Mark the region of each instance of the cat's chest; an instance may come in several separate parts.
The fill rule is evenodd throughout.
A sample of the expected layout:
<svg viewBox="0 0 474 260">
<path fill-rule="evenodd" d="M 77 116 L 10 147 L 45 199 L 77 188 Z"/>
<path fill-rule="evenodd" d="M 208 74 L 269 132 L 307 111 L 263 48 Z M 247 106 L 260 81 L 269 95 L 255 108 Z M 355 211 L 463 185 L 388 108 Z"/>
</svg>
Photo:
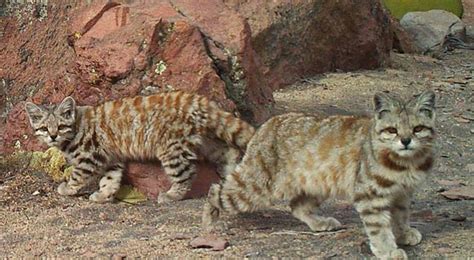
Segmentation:
<svg viewBox="0 0 474 260">
<path fill-rule="evenodd" d="M 398 188 L 402 190 L 415 188 L 424 180 L 426 176 L 426 172 L 418 170 L 414 167 L 407 167 L 407 169 L 400 171 L 390 169 L 380 166 L 379 172 L 383 171 L 383 175 L 395 184 Z"/>
</svg>

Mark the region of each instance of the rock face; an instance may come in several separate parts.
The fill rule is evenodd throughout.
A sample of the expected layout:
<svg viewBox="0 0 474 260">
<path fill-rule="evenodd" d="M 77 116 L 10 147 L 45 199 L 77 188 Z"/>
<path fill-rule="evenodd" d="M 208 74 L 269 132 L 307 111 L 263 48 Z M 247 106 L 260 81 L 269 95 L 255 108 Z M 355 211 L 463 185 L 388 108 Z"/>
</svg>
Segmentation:
<svg viewBox="0 0 474 260">
<path fill-rule="evenodd" d="M 92 5 L 64 6 L 47 7 L 46 15 L 40 20 L 35 18 L 29 13 L 33 7 L 26 5 L 18 9 L 20 20 L 13 16 L 1 21 L 7 27 L 1 40 L 4 47 L 0 55 L 0 79 L 3 79 L 1 111 L 7 116 L 0 152 L 11 152 L 15 143 L 20 144 L 23 149 L 34 150 L 41 147 L 31 134 L 23 107 L 23 100 L 32 100 L 37 103 L 56 103 L 71 94 L 80 105 L 94 105 L 111 99 L 142 94 L 149 94 L 166 89 L 183 89 L 205 95 L 216 101 L 226 110 L 240 113 L 245 119 L 254 123 L 260 123 L 269 117 L 269 108 L 273 102 L 271 91 L 265 79 L 257 56 L 250 42 L 250 28 L 245 19 L 226 7 L 221 1 L 206 1 L 206 5 L 188 1 L 163 1 L 149 2 L 138 1 L 123 5 L 117 2 L 95 1 Z M 214 23 L 216 19 L 221 20 L 219 24 Z"/>
<path fill-rule="evenodd" d="M 361 69 L 372 69 L 389 64 L 389 53 L 392 48 L 392 34 L 389 16 L 382 7 L 379 0 L 357 1 L 341 0 L 343 1 L 321 0 L 305 1 L 301 0 L 293 1 L 284 0 L 278 1 L 259 1 L 223 0 L 227 5 L 247 18 L 252 30 L 252 43 L 256 51 L 262 59 L 265 66 L 265 75 L 268 79 L 272 88 L 277 89 L 303 78 L 310 77 L 323 72 L 339 70 L 347 71 Z"/>
<path fill-rule="evenodd" d="M 228 8 L 220 1 L 207 1 L 203 4 L 192 1 L 164 1 L 128 1 L 128 5 L 120 2 L 96 1 L 90 5 L 63 5 L 45 6 L 23 5 L 12 11 L 13 15 L 2 21 L 5 31 L 1 41 L 2 50 L 0 57 L 2 86 L 1 99 L 2 114 L 6 115 L 6 124 L 2 124 L 2 139 L 0 153 L 12 152 L 15 146 L 27 150 L 45 149 L 32 135 L 24 109 L 24 100 L 31 100 L 37 103 L 57 103 L 69 95 L 73 96 L 79 105 L 94 105 L 108 100 L 141 94 L 150 94 L 167 89 L 183 89 L 205 95 L 219 103 L 223 109 L 241 114 L 246 120 L 261 124 L 269 115 L 269 108 L 273 102 L 271 91 L 263 75 L 259 59 L 251 46 L 250 27 L 244 18 Z M 161 190 L 166 188 L 166 178 L 157 163 L 153 168 L 129 167 L 128 181 L 137 184 L 144 192 L 153 197 Z M 190 196 L 202 195 L 207 192 L 209 182 L 215 179 L 212 166 L 203 162 L 197 167 L 208 181 L 196 181 Z M 33 16 L 39 7 L 42 11 L 41 19 Z"/>
<path fill-rule="evenodd" d="M 442 10 L 432 10 L 425 12 L 411 12 L 404 15 L 400 21 L 401 25 L 405 30 L 414 40 L 414 42 L 418 49 L 423 53 L 435 48 L 441 44 L 447 34 L 452 33 L 456 34 L 461 38 L 465 38 L 465 25 L 457 16 L 449 12 Z"/>
<path fill-rule="evenodd" d="M 138 1 L 114 1 L 98 0 L 91 3 L 62 4 L 53 0 L 46 5 L 12 4 L 2 7 L 2 14 L 11 14 L 0 20 L 1 33 L 0 42 L 0 125 L 0 153 L 11 153 L 15 147 L 27 150 L 44 149 L 32 135 L 24 109 L 24 102 L 31 100 L 36 103 L 57 103 L 70 94 L 81 105 L 94 105 L 109 100 L 129 96 L 150 94 L 167 89 L 183 89 L 205 95 L 219 103 L 222 108 L 239 114 L 248 121 L 258 124 L 269 118 L 273 102 L 272 91 L 305 77 L 310 77 L 326 71 L 342 70 L 370 69 L 388 64 L 393 37 L 390 19 L 377 0 L 371 0 L 356 4 L 349 0 L 337 1 L 328 0 L 296 1 L 281 0 L 271 1 L 216 0 L 200 1 L 176 0 Z M 128 181 L 141 187 L 152 197 L 167 187 L 158 163 L 150 168 L 144 164 L 133 164 L 129 169 Z M 203 162 L 197 167 L 212 177 L 213 167 Z M 200 194 L 207 189 L 208 182 L 193 190 Z"/>
</svg>

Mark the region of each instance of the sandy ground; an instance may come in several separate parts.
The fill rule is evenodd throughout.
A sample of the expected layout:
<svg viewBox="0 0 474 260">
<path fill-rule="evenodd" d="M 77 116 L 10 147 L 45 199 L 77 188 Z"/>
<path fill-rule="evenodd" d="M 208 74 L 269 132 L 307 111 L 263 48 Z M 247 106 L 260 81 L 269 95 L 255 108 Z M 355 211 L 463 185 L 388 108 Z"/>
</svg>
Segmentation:
<svg viewBox="0 0 474 260">
<path fill-rule="evenodd" d="M 94 204 L 87 201 L 86 194 L 76 197 L 61 197 L 55 191 L 56 185 L 44 173 L 27 170 L 27 160 L 18 159 L 13 161 L 3 160 L 0 167 L 0 257 L 40 256 L 79 257 L 112 257 L 116 259 L 139 256 L 152 257 L 164 256 L 205 258 L 282 257 L 343 258 L 362 258 L 371 257 L 361 223 L 353 208 L 348 204 L 341 202 L 324 205 L 321 214 L 335 216 L 347 227 L 337 232 L 315 233 L 288 213 L 287 207 L 283 205 L 261 212 L 223 218 L 229 223 L 229 230 L 219 235 L 231 244 L 223 251 L 190 248 L 190 240 L 203 234 L 199 227 L 203 199 L 188 200 L 170 205 L 158 206 L 152 201 L 136 205 L 122 203 Z M 440 195 L 440 191 L 450 188 L 438 181 L 449 180 L 458 181 L 467 185 L 474 184 L 473 172 L 474 160 L 473 152 L 474 134 L 474 51 L 458 51 L 442 60 L 437 60 L 427 57 L 394 54 L 392 67 L 383 70 L 325 74 L 313 79 L 307 79 L 284 90 L 274 93 L 276 103 L 275 114 L 292 111 L 323 114 L 356 114 L 370 112 L 372 96 L 375 92 L 385 90 L 407 97 L 429 88 L 434 89 L 438 96 L 438 108 L 439 158 L 431 176 L 419 189 L 414 199 L 412 225 L 418 228 L 424 236 L 422 243 L 416 246 L 406 248 L 409 257 L 474 257 L 474 205 L 472 200 L 449 200 Z"/>
</svg>

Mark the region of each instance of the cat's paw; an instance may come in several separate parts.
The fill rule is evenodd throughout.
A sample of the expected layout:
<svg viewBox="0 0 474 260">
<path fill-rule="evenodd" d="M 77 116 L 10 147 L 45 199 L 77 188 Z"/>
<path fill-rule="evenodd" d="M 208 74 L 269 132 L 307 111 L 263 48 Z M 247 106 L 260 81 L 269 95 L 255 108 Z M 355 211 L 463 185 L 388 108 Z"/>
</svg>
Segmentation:
<svg viewBox="0 0 474 260">
<path fill-rule="evenodd" d="M 216 222 L 208 223 L 202 223 L 202 229 L 204 232 L 213 233 L 222 233 L 228 230 L 229 229 L 227 223 L 226 223 L 223 221 L 214 221 Z"/>
<path fill-rule="evenodd" d="M 397 260 L 403 260 L 408 259 L 406 252 L 402 249 L 399 248 L 390 250 L 391 251 L 382 251 L 374 250 L 374 248 L 372 248 L 372 251 L 377 258 L 377 259 L 388 260 L 396 259 Z"/>
<path fill-rule="evenodd" d="M 107 195 L 99 191 L 97 191 L 95 192 L 89 196 L 89 200 L 94 202 L 97 203 L 104 203 L 109 202 L 113 200 L 113 196 L 111 195 L 107 196 Z"/>
<path fill-rule="evenodd" d="M 408 229 L 404 230 L 404 231 L 397 240 L 397 244 L 402 245 L 409 245 L 411 246 L 416 245 L 420 243 L 422 239 L 422 235 L 421 234 L 417 229 L 409 227 Z"/>
<path fill-rule="evenodd" d="M 74 189 L 67 185 L 67 182 L 63 182 L 58 186 L 57 191 L 60 195 L 69 196 L 71 196 L 77 194 L 78 190 Z"/>
<path fill-rule="evenodd" d="M 316 219 L 308 224 L 311 230 L 318 232 L 325 231 L 330 231 L 339 229 L 343 226 L 342 225 L 338 220 L 332 217 L 329 217 L 325 218 L 320 218 Z"/>
<path fill-rule="evenodd" d="M 386 257 L 382 257 L 382 259 L 390 259 L 403 260 L 408 259 L 406 252 L 402 249 L 394 249 L 396 250 L 392 250 Z"/>
<path fill-rule="evenodd" d="M 165 192 L 163 192 L 159 194 L 157 199 L 157 203 L 160 204 L 168 204 L 174 201 L 176 201 L 176 199 L 175 199 Z"/>
</svg>

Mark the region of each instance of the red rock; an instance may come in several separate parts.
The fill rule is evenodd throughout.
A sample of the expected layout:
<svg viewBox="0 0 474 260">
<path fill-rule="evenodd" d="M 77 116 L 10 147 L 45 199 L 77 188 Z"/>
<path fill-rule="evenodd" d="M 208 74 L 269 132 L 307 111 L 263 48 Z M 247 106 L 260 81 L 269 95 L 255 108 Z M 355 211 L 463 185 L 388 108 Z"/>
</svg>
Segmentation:
<svg viewBox="0 0 474 260">
<path fill-rule="evenodd" d="M 136 187 L 150 199 L 156 199 L 159 193 L 168 190 L 171 184 L 168 178 L 158 163 L 129 163 L 125 180 L 128 183 Z M 206 162 L 200 161 L 197 166 L 197 171 L 198 173 L 195 178 L 192 185 L 191 191 L 186 194 L 185 198 L 198 198 L 206 195 L 211 184 L 219 181 L 219 178 L 215 170 L 215 167 Z"/>
<path fill-rule="evenodd" d="M 242 114 L 248 121 L 261 122 L 269 116 L 268 108 L 272 101 L 271 91 L 263 77 L 255 54 L 250 43 L 250 33 L 248 24 L 244 19 L 217 0 L 206 2 L 206 6 L 190 1 L 176 1 L 172 3 L 164 0 L 149 2 L 137 1 L 126 4 L 99 0 L 87 5 L 76 4 L 68 7 L 63 5 L 51 5 L 44 21 L 39 21 L 25 14 L 21 17 L 29 22 L 18 21 L 12 16 L 2 20 L 3 36 L 0 40 L 0 44 L 5 47 L 0 54 L 0 78 L 7 79 L 10 85 L 2 95 L 10 97 L 9 102 L 15 106 L 18 102 L 31 99 L 37 103 L 59 103 L 65 96 L 72 95 L 80 105 L 95 105 L 107 100 L 140 94 L 143 88 L 152 85 L 157 90 L 168 88 L 184 89 L 205 95 L 217 101 L 224 109 Z M 10 119 L 4 129 L 0 153 L 12 152 L 14 144 L 22 134 L 30 134 L 27 122 L 20 124 Z M 156 73 L 156 66 L 161 60 L 167 68 L 161 73 Z M 0 111 L 10 112 L 3 98 Z M 234 60 L 238 66 L 230 67 L 228 60 Z M 214 19 L 221 15 L 222 24 L 217 24 Z M 27 145 L 25 149 L 37 149 L 38 145 Z M 179 7 L 189 13 L 185 16 L 179 12 Z M 26 28 L 19 34 L 21 24 L 27 24 Z"/>
</svg>

